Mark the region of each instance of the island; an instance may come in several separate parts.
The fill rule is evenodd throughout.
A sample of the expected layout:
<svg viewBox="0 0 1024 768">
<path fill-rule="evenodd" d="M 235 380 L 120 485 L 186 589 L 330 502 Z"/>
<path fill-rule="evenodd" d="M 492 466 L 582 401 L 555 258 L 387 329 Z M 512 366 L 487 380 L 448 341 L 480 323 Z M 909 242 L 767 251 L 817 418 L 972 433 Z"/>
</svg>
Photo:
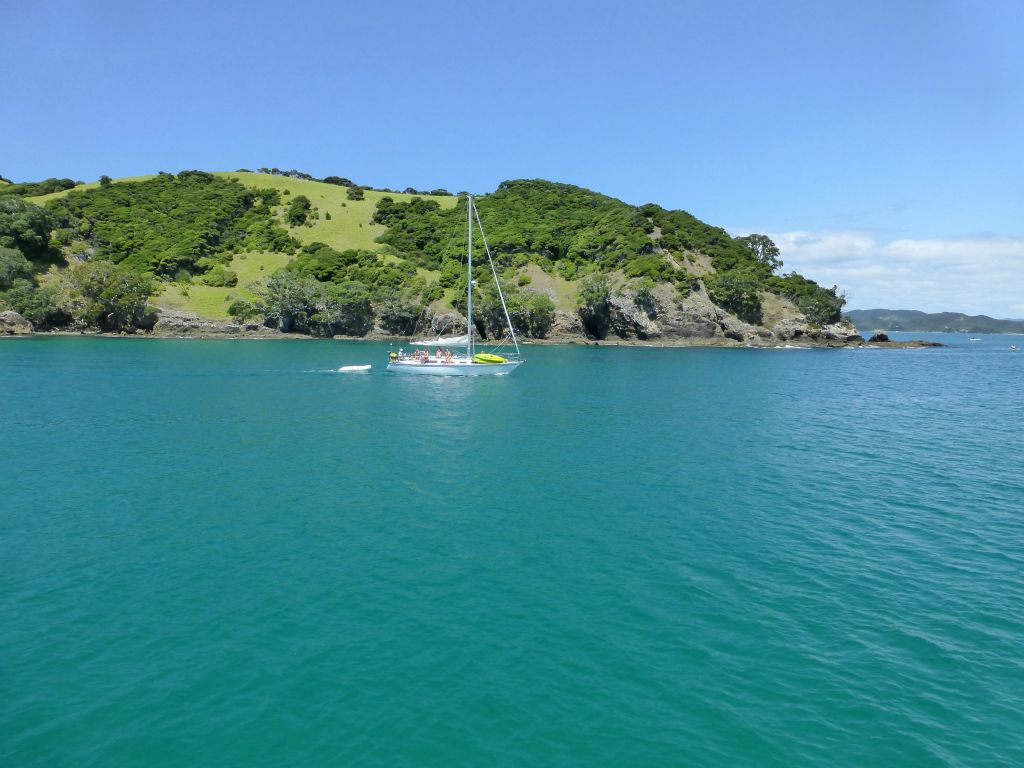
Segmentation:
<svg viewBox="0 0 1024 768">
<path fill-rule="evenodd" d="M 0 187 L 0 333 L 83 332 L 168 336 L 295 336 L 381 339 L 440 334 L 465 326 L 465 193 L 431 190 L 373 188 L 336 175 L 318 179 L 302 172 L 265 168 L 224 172 L 186 171 L 84 183 L 62 178 Z M 476 199 L 493 261 L 516 331 L 531 342 L 745 346 L 856 346 L 867 342 L 842 312 L 846 299 L 837 287 L 826 288 L 794 272 L 783 273 L 779 249 L 765 234 L 736 237 L 681 210 L 668 210 L 654 203 L 636 206 L 580 187 L 543 180 L 510 180 Z M 500 304 L 494 288 L 474 288 L 473 324 L 482 340 L 498 335 Z M 474 264 L 474 285 L 490 285 L 488 260 Z"/>
</svg>

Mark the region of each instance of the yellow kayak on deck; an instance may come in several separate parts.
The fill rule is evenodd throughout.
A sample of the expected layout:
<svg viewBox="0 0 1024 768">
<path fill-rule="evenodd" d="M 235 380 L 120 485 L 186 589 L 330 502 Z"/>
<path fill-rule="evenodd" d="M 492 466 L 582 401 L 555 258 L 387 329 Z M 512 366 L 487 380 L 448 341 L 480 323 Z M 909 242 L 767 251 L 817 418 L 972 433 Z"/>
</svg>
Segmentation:
<svg viewBox="0 0 1024 768">
<path fill-rule="evenodd" d="M 507 361 L 505 358 L 498 355 L 487 353 L 477 353 L 479 354 L 474 354 L 472 359 L 474 363 L 489 364 L 503 363 Z"/>
</svg>

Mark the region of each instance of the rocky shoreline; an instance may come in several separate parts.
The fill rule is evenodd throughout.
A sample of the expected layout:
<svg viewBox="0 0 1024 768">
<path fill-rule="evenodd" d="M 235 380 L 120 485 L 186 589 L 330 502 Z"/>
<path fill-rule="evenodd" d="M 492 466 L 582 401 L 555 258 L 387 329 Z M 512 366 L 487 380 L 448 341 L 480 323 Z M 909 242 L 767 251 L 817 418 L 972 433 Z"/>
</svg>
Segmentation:
<svg viewBox="0 0 1024 768">
<path fill-rule="evenodd" d="M 674 325 L 670 331 L 648 324 L 644 333 L 600 339 L 586 336 L 580 318 L 558 311 L 550 333 L 543 339 L 523 339 L 523 343 L 529 345 L 554 345 L 577 344 L 607 347 L 630 346 L 659 347 L 756 348 L 905 348 L 942 347 L 941 343 L 923 340 L 893 341 L 882 333 L 865 340 L 848 321 L 816 328 L 792 319 L 780 322 L 772 329 L 746 324 L 714 307 L 715 315 L 691 316 Z M 305 334 L 287 333 L 255 323 L 241 323 L 203 318 L 193 313 L 161 309 L 158 320 L 152 329 L 133 332 L 107 333 L 95 329 L 35 331 L 29 321 L 11 311 L 0 313 L 0 336 L 96 336 L 122 338 L 308 340 L 316 338 Z M 333 336 L 337 340 L 409 343 L 409 337 L 389 334 L 379 328 L 364 336 Z M 451 316 L 437 315 L 432 325 L 450 324 Z M 428 326 L 423 329 L 425 335 L 440 333 L 441 328 Z"/>
</svg>

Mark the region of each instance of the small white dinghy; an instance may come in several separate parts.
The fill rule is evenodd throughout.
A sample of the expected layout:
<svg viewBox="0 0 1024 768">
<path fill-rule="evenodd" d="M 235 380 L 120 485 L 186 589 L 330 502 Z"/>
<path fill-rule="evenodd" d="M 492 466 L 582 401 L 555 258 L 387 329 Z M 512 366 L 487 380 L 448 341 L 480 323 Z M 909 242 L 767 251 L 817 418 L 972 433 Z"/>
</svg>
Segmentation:
<svg viewBox="0 0 1024 768">
<path fill-rule="evenodd" d="M 364 365 L 351 365 L 343 366 L 338 369 L 339 372 L 348 373 L 364 372 L 369 371 L 373 366 L 369 364 Z"/>
</svg>

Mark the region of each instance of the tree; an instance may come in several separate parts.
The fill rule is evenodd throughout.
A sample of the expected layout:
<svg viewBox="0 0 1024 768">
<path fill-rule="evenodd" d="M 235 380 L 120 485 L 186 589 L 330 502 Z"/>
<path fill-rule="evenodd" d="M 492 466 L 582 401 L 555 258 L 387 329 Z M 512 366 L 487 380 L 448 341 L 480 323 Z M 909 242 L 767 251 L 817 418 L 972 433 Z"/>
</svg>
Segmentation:
<svg viewBox="0 0 1024 768">
<path fill-rule="evenodd" d="M 99 179 L 99 183 L 101 187 L 107 187 L 111 185 L 112 181 L 111 177 L 107 175 L 101 175 Z"/>
<path fill-rule="evenodd" d="M 237 285 L 238 281 L 237 273 L 220 265 L 213 267 L 210 271 L 200 277 L 200 281 L 206 285 L 218 287 L 233 287 Z"/>
<path fill-rule="evenodd" d="M 348 200 L 364 200 L 364 193 L 362 188 L 354 186 L 350 186 L 347 191 L 346 195 Z"/>
<path fill-rule="evenodd" d="M 655 297 L 654 293 L 656 285 L 654 281 L 649 276 L 645 276 L 633 282 L 632 286 L 635 292 L 635 303 L 650 313 L 654 308 L 654 301 Z"/>
<path fill-rule="evenodd" d="M 0 292 L 0 310 L 13 309 L 31 322 L 36 329 L 49 328 L 65 325 L 72 320 L 67 305 L 66 297 L 58 285 L 51 283 L 36 287 L 31 281 L 19 278 L 14 280 L 7 291 Z"/>
<path fill-rule="evenodd" d="M 38 196 L 73 188 L 77 183 L 69 178 L 51 178 L 42 181 L 17 184 L 0 184 L 0 194 L 9 194 L 25 196 Z"/>
<path fill-rule="evenodd" d="M 316 312 L 311 317 L 311 328 L 316 335 L 330 336 L 339 334 L 361 336 L 369 332 L 373 327 L 374 316 L 369 292 L 364 284 L 355 281 L 338 284 L 327 285 L 323 299 Z"/>
<path fill-rule="evenodd" d="M 544 338 L 550 329 L 553 322 L 555 307 L 553 300 L 546 294 L 536 293 L 528 300 L 527 305 L 529 310 L 528 327 L 530 335 L 536 338 Z"/>
<path fill-rule="evenodd" d="M 311 209 L 311 203 L 307 196 L 301 195 L 297 195 L 292 199 L 287 212 L 287 219 L 292 226 L 298 226 L 305 223 Z"/>
<path fill-rule="evenodd" d="M 586 306 L 595 309 L 605 309 L 610 299 L 611 287 L 609 278 L 602 274 L 592 274 L 583 279 L 579 284 L 578 303 L 582 306 Z"/>
<path fill-rule="evenodd" d="M 783 266 L 783 262 L 779 259 L 780 250 L 770 238 L 762 234 L 753 234 L 737 239 L 755 260 L 769 268 L 770 272 L 775 272 Z"/>
<path fill-rule="evenodd" d="M 587 332 L 596 338 L 603 339 L 606 335 L 610 326 L 610 302 L 611 286 L 609 278 L 605 275 L 600 273 L 587 276 L 580 282 L 578 295 L 579 313 L 581 319 Z"/>
<path fill-rule="evenodd" d="M 423 312 L 423 305 L 417 301 L 412 291 L 408 290 L 389 291 L 378 300 L 377 311 L 381 326 L 390 333 L 398 335 L 407 335 L 413 333 L 415 327 Z"/>
<path fill-rule="evenodd" d="M 251 302 L 243 298 L 235 298 L 229 306 L 227 311 L 230 316 L 243 323 L 255 318 L 261 314 L 258 308 Z"/>
<path fill-rule="evenodd" d="M 143 326 L 145 322 L 147 299 L 157 292 L 151 276 L 139 273 L 124 266 L 101 260 L 93 260 L 71 268 L 65 276 L 70 298 L 72 316 L 78 322 L 88 326 L 96 326 L 105 331 L 120 331 Z"/>
<path fill-rule="evenodd" d="M 32 265 L 19 250 L 7 247 L 0 247 L 0 291 L 4 291 L 11 287 L 15 280 L 19 279 L 30 280 L 33 273 Z"/>
<path fill-rule="evenodd" d="M 454 259 L 446 259 L 442 264 L 438 281 L 441 286 L 447 288 L 454 287 L 465 274 L 466 269 L 461 260 Z"/>
<path fill-rule="evenodd" d="M 707 281 L 708 294 L 712 301 L 746 322 L 757 325 L 762 322 L 762 307 L 760 293 L 763 287 L 758 275 L 749 270 L 734 270 L 717 273 Z"/>
<path fill-rule="evenodd" d="M 265 324 L 273 326 L 284 332 L 308 332 L 310 328 L 310 318 L 326 305 L 326 293 L 324 284 L 311 277 L 306 277 L 293 270 L 282 270 L 265 279 L 262 284 L 254 286 L 252 290 L 256 297 L 256 306 L 265 318 Z"/>
<path fill-rule="evenodd" d="M 799 308 L 810 323 L 817 325 L 824 325 L 838 322 L 842 315 L 842 310 L 846 302 L 845 296 L 839 291 L 837 286 L 833 286 L 831 289 L 819 288 L 814 294 L 801 298 L 798 303 Z"/>
<path fill-rule="evenodd" d="M 44 210 L 15 196 L 0 196 L 0 247 L 17 249 L 28 259 L 34 261 L 46 261 L 50 255 L 49 248 L 49 240 L 52 224 Z"/>
</svg>

